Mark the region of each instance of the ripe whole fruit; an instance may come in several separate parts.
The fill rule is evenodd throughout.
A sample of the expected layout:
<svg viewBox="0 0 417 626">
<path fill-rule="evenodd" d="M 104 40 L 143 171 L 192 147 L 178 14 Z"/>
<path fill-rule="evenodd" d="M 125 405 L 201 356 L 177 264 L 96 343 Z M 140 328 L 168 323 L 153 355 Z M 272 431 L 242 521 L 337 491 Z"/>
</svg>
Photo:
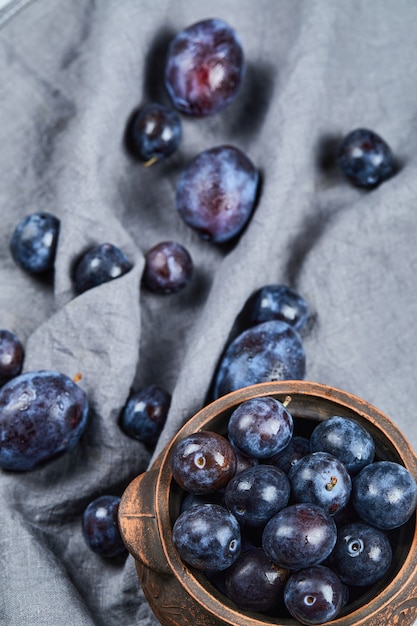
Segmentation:
<svg viewBox="0 0 417 626">
<path fill-rule="evenodd" d="M 82 520 L 82 530 L 85 541 L 90 549 L 101 556 L 108 558 L 112 558 L 127 553 L 127 550 L 122 539 L 117 520 L 120 498 L 112 495 L 103 495 L 90 502 L 83 513 Z"/>
<path fill-rule="evenodd" d="M 374 460 L 375 452 L 375 443 L 370 433 L 362 426 L 354 420 L 346 417 L 336 416 L 333 416 L 321 422 L 314 430 L 310 439 L 310 446 L 311 452 L 322 451 L 328 452 L 342 461 L 349 473 L 353 475 L 357 473 L 366 465 L 370 463 Z"/>
<path fill-rule="evenodd" d="M 345 595 L 344 587 L 338 576 L 330 569 L 322 565 L 318 565 L 308 568 L 304 568 L 292 574 L 286 584 L 284 592 L 285 605 L 293 617 L 303 624 L 307 625 L 322 624 L 335 618 L 342 608 Z"/>
<path fill-rule="evenodd" d="M 285 583 L 289 574 L 288 570 L 279 567 L 269 559 L 261 548 L 253 548 L 242 553 L 227 572 L 225 582 L 227 595 L 240 609 L 261 612 L 276 610 L 279 606 Z"/>
<path fill-rule="evenodd" d="M 325 452 L 314 452 L 303 457 L 290 469 L 289 476 L 293 496 L 296 502 L 313 502 L 323 507 L 330 515 L 334 515 L 343 509 L 347 504 L 351 495 L 352 483 L 351 478 L 345 466 L 340 460 Z"/>
<path fill-rule="evenodd" d="M 356 185 L 367 188 L 372 188 L 379 184 L 391 176 L 394 172 L 394 161 L 392 152 L 389 146 L 378 134 L 371 130 L 362 128 L 358 128 L 350 132 L 343 140 L 340 146 L 338 156 L 338 162 L 341 172 Z"/>
<path fill-rule="evenodd" d="M 151 291 L 162 294 L 169 294 L 176 293 L 187 287 L 191 280 L 193 272 L 193 261 L 187 249 L 179 243 L 172 241 L 163 241 L 152 247 L 145 255 L 145 265 L 143 277 L 144 283 Z"/>
<path fill-rule="evenodd" d="M 262 543 L 264 550 L 271 560 L 284 568 L 297 569 L 321 563 L 329 556 L 335 545 L 337 537 L 337 527 L 332 517 L 321 507 L 315 504 L 305 503 L 299 503 L 285 507 L 269 520 L 263 532 Z"/>
<path fill-rule="evenodd" d="M 158 103 L 149 103 L 135 114 L 129 129 L 129 139 L 132 152 L 136 156 L 148 166 L 165 159 L 177 150 L 181 140 L 182 132 L 181 121 L 177 113 L 174 109 L 165 106 Z"/>
<path fill-rule="evenodd" d="M 67 376 L 58 372 L 46 370 L 26 372 L 15 377 L 0 389 L 0 468 L 22 471 L 31 470 L 65 452 L 72 450 L 80 438 L 85 428 L 88 414 L 88 402 L 85 392 Z"/>
<path fill-rule="evenodd" d="M 255 325 L 267 321 L 275 319 L 284 321 L 299 331 L 304 327 L 307 321 L 309 313 L 309 308 L 307 303 L 303 297 L 294 289 L 287 285 L 277 284 L 269 284 L 259 288 L 247 301 L 248 315 L 251 325 Z"/>
<path fill-rule="evenodd" d="M 228 346 L 222 357 L 214 377 L 213 397 L 217 398 L 231 391 L 257 383 L 271 381 L 302 379 L 305 375 L 306 357 L 303 342 L 298 332 L 285 322 L 277 320 L 271 320 L 247 329 L 237 336 Z"/>
<path fill-rule="evenodd" d="M 42 274 L 53 270 L 57 248 L 60 225 L 60 220 L 55 216 L 46 212 L 35 212 L 23 218 L 17 225 L 12 235 L 10 242 L 10 250 L 15 263 L 28 272 L 34 274 Z"/>
<path fill-rule="evenodd" d="M 186 437 L 176 446 L 172 456 L 171 463 L 172 472 L 175 480 L 185 491 L 199 495 L 216 491 L 225 487 L 235 473 L 236 467 L 236 458 L 234 450 L 228 440 L 220 434 L 210 431 L 200 431 Z"/>
<path fill-rule="evenodd" d="M 132 265 L 123 251 L 116 246 L 110 243 L 104 243 L 92 247 L 83 254 L 78 261 L 74 270 L 74 285 L 75 291 L 79 294 L 124 275 L 132 269 Z"/>
<path fill-rule="evenodd" d="M 228 423 L 228 436 L 232 444 L 248 456 L 259 459 L 263 459 L 273 456 L 285 448 L 290 442 L 293 432 L 293 419 L 290 413 L 284 405 L 276 399 L 267 396 L 265 397 L 253 398 L 241 403 L 233 412 Z"/>
<path fill-rule="evenodd" d="M 192 25 L 178 33 L 171 43 L 168 52 L 165 70 L 165 84 L 173 103 L 181 113 L 196 116 L 204 116 L 215 113 L 229 105 L 237 95 L 245 73 L 245 64 L 243 50 L 237 33 L 225 21 L 218 19 L 207 19 Z"/>
<path fill-rule="evenodd" d="M 353 507 L 361 518 L 366 522 L 382 530 L 388 530 L 400 527 L 407 522 L 416 509 L 417 499 L 417 484 L 412 474 L 403 465 L 390 461 L 382 460 L 366 465 L 359 473 L 353 482 L 352 495 Z"/>
<path fill-rule="evenodd" d="M 159 436 L 165 424 L 171 401 L 171 394 L 163 388 L 157 385 L 150 385 L 131 393 L 122 411 L 120 421 L 120 426 L 124 433 L 130 437 L 139 441 L 151 447 L 156 445 Z"/>
<path fill-rule="evenodd" d="M 245 470 L 238 475 L 234 476 L 228 484 L 225 491 L 225 502 L 228 509 L 233 513 L 240 524 L 256 527 L 263 527 L 273 515 L 287 505 L 290 495 L 290 484 L 286 474 L 278 468 L 268 464 L 259 464 Z"/>
<path fill-rule="evenodd" d="M 228 145 L 221 145 L 202 152 L 192 159 L 182 172 L 177 184 L 176 195 L 177 211 L 186 224 L 198 233 L 201 238 L 219 245 L 236 237 L 247 223 L 254 209 L 257 194 L 259 175 L 250 159 L 238 148 Z"/>
<path fill-rule="evenodd" d="M 208 571 L 222 571 L 234 563 L 241 553 L 241 536 L 239 524 L 231 513 L 225 508 L 217 504 L 202 504 L 194 506 L 180 514 L 173 526 L 173 542 L 183 560 L 195 568 Z"/>
<path fill-rule="evenodd" d="M 356 586 L 363 586 L 373 584 L 384 576 L 392 562 L 392 550 L 390 542 L 386 534 L 382 531 L 367 524 L 355 522 L 346 525 L 338 530 L 338 538 L 330 561 L 332 569 L 336 572 L 344 583 Z"/>
</svg>

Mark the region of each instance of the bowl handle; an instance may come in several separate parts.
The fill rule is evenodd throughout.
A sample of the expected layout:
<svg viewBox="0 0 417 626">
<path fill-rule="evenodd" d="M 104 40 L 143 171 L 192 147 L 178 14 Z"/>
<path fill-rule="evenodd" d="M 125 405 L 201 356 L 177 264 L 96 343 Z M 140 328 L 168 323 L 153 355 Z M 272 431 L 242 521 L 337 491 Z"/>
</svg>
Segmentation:
<svg viewBox="0 0 417 626">
<path fill-rule="evenodd" d="M 167 574 L 171 573 L 164 554 L 162 547 L 158 524 L 155 514 L 155 498 L 158 469 L 150 469 L 137 476 L 128 486 L 122 495 L 119 507 L 118 521 L 121 534 L 124 542 L 130 554 L 147 568 L 161 574 Z"/>
</svg>

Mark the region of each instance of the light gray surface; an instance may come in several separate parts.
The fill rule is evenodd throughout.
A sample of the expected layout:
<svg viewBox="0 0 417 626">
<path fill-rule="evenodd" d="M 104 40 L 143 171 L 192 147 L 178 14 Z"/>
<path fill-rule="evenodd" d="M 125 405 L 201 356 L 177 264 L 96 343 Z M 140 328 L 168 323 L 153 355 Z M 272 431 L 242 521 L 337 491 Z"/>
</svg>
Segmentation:
<svg viewBox="0 0 417 626">
<path fill-rule="evenodd" d="M 119 432 L 116 419 L 131 387 L 156 382 L 173 393 L 172 408 L 158 450 L 204 402 L 215 365 L 237 315 L 250 292 L 265 283 L 276 282 L 292 284 L 309 302 L 314 320 L 305 335 L 307 378 L 354 392 L 390 415 L 417 448 L 416 387 L 417 302 L 416 290 L 417 70 L 416 56 L 417 4 L 411 0 L 373 3 L 364 1 L 227 0 L 209 2 L 107 0 L 34 0 L 5 21 L 0 31 L 0 196 L 2 223 L 0 231 L 0 326 L 16 331 L 26 346 L 25 369 L 54 368 L 73 376 L 79 371 L 94 412 L 86 435 L 75 452 L 43 469 L 24 475 L 1 474 L 0 551 L 0 623 L 9 626 L 53 626 L 71 621 L 72 626 L 157 624 L 139 590 L 131 558 L 123 566 L 104 561 L 87 550 L 80 533 L 80 516 L 89 500 L 102 493 L 119 493 L 150 461 L 145 449 Z M 160 83 L 160 54 L 172 34 L 199 19 L 216 16 L 226 19 L 240 34 L 248 63 L 247 77 L 239 99 L 223 113 L 203 120 L 184 119 L 184 140 L 179 153 L 168 162 L 146 170 L 130 159 L 123 148 L 123 134 L 130 112 L 146 100 L 166 97 Z M 175 211 L 175 184 L 182 167 L 197 151 L 227 142 L 243 149 L 261 171 L 263 182 L 259 204 L 247 231 L 228 252 L 202 241 L 181 222 Z M 385 138 L 403 165 L 396 176 L 372 192 L 357 190 L 343 180 L 329 162 L 330 146 L 358 125 L 372 128 Z M 20 271 L 9 256 L 8 241 L 18 219 L 40 208 L 56 214 L 62 221 L 54 286 L 45 285 Z M 144 252 L 162 239 L 175 239 L 189 248 L 197 269 L 192 286 L 180 295 L 160 297 L 140 291 Z M 74 299 L 69 274 L 72 261 L 86 246 L 108 240 L 125 248 L 136 268 L 124 277 Z"/>
</svg>

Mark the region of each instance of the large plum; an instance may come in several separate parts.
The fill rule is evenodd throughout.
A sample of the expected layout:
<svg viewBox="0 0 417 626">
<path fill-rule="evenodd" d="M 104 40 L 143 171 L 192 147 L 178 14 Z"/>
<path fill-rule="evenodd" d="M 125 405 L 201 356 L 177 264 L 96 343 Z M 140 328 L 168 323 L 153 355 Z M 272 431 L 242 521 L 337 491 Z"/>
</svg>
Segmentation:
<svg viewBox="0 0 417 626">
<path fill-rule="evenodd" d="M 178 181 L 176 193 L 176 205 L 179 214 L 186 224 L 198 233 L 201 238 L 216 244 L 221 244 L 236 237 L 247 223 L 254 209 L 257 196 L 259 174 L 250 159 L 238 148 L 228 145 L 221 145 L 201 152 L 185 167 Z"/>
<path fill-rule="evenodd" d="M 47 370 L 40 370 L 25 373 L 15 377 L 0 389 L 0 466 L 4 469 L 23 471 L 32 470 L 44 463 L 73 448 L 80 438 L 86 425 L 88 413 L 88 402 L 85 392 L 69 377 L 59 372 Z"/>
<path fill-rule="evenodd" d="M 245 330 L 232 341 L 226 350 L 221 360 L 215 375 L 213 393 L 215 399 L 229 392 L 257 383 L 270 381 L 303 379 L 305 372 L 305 351 L 300 335 L 295 329 L 285 322 L 276 320 L 271 320 Z"/>
<path fill-rule="evenodd" d="M 165 75 L 165 84 L 174 105 L 181 113 L 200 117 L 215 113 L 225 108 L 235 99 L 241 85 L 245 71 L 245 63 L 243 51 L 238 35 L 227 23 L 219 19 L 206 19 L 191 25 L 178 33 L 171 42 L 166 60 Z"/>
</svg>

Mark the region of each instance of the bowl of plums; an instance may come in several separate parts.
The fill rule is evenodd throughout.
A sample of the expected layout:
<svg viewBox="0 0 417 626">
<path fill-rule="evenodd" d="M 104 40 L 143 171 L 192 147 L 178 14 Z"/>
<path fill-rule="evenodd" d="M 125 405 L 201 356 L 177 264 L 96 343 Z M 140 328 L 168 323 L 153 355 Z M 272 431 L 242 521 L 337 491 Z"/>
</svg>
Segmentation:
<svg viewBox="0 0 417 626">
<path fill-rule="evenodd" d="M 360 398 L 339 389 L 308 381 L 282 381 L 256 384 L 219 397 L 189 419 L 146 472 L 132 481 L 122 496 L 119 509 L 119 524 L 123 540 L 134 559 L 141 587 L 155 615 L 163 625 L 241 626 L 323 624 L 380 626 L 411 625 L 417 621 L 417 459 L 409 443 L 391 418 Z"/>
</svg>

